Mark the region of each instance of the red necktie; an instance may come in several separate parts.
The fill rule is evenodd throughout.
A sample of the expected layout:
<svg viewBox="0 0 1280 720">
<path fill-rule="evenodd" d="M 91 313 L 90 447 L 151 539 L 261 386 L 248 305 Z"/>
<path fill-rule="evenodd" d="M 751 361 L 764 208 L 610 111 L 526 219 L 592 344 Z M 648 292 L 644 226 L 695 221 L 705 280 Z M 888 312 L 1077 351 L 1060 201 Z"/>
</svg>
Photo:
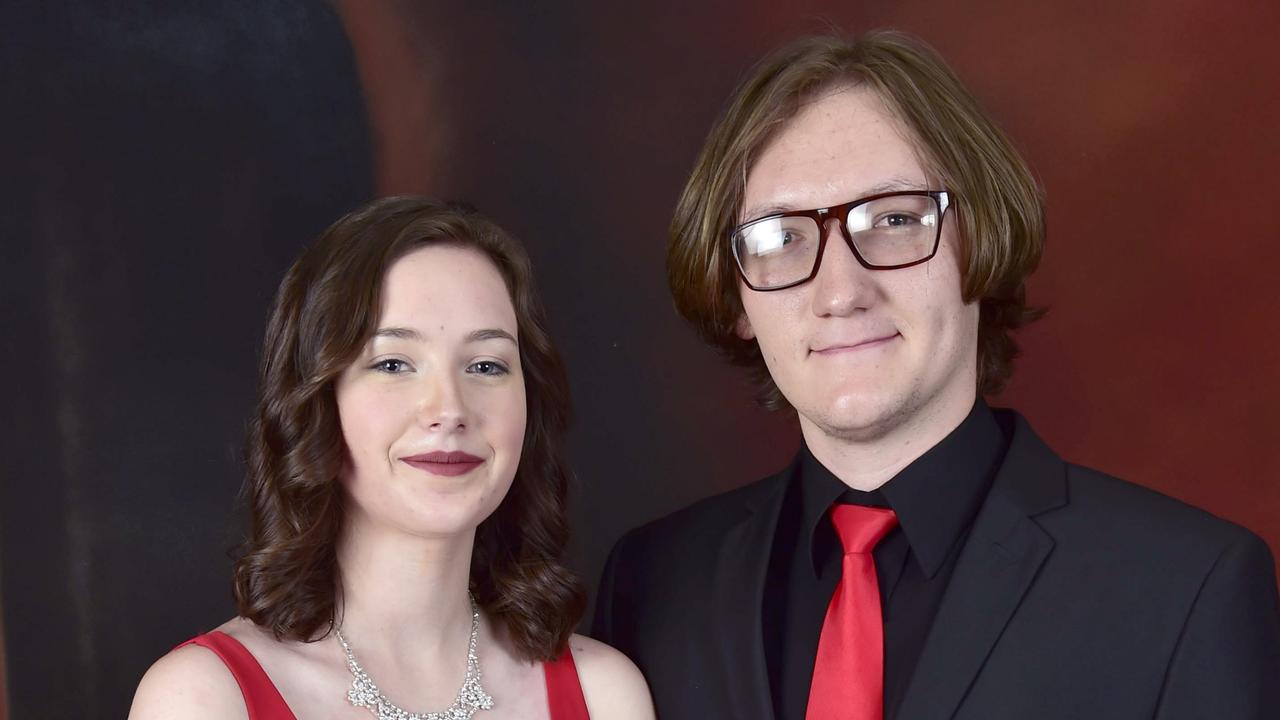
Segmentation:
<svg viewBox="0 0 1280 720">
<path fill-rule="evenodd" d="M 831 518 L 844 549 L 841 579 L 831 599 L 820 635 L 805 720 L 883 720 L 883 622 L 878 584 L 872 551 L 878 542 L 897 525 L 896 514 L 890 509 L 841 504 L 832 507 Z"/>
</svg>

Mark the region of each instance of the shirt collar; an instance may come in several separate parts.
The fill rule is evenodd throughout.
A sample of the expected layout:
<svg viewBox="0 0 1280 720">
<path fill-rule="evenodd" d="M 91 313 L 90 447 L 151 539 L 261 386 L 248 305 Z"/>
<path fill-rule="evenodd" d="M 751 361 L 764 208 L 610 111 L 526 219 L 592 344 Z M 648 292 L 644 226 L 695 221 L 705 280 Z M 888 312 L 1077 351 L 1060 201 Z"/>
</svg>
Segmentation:
<svg viewBox="0 0 1280 720">
<path fill-rule="evenodd" d="M 830 550 L 834 534 L 826 517 L 828 509 L 837 502 L 893 508 L 913 555 L 928 578 L 935 575 L 976 514 L 1006 449 L 1006 440 L 985 400 L 978 398 L 970 412 L 957 428 L 874 492 L 852 490 L 821 464 L 802 443 L 799 471 L 802 511 L 801 539 L 810 547 L 815 575 L 820 570 L 825 552 Z"/>
</svg>

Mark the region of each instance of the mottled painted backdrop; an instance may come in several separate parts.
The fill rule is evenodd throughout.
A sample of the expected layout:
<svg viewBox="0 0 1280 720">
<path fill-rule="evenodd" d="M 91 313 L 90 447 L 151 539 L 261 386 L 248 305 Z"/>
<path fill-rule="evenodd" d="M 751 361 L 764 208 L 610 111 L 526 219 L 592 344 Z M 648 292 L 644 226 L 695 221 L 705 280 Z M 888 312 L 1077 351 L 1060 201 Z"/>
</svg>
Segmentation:
<svg viewBox="0 0 1280 720">
<path fill-rule="evenodd" d="M 144 668 L 171 646 L 231 616 L 228 551 L 240 534 L 241 441 L 253 396 L 256 356 L 270 295 L 291 258 L 335 217 L 376 194 L 421 193 L 469 199 L 528 242 L 574 386 L 577 420 L 570 444 L 576 473 L 574 565 L 592 586 L 609 546 L 624 529 L 782 466 L 799 441 L 792 421 L 754 409 L 745 379 L 700 345 L 670 307 L 662 264 L 670 210 L 709 125 L 750 63 L 782 40 L 831 25 L 854 31 L 889 25 L 914 32 L 938 48 L 1023 150 L 1048 194 L 1049 246 L 1030 295 L 1051 312 L 1021 335 L 1025 352 L 1010 390 L 993 402 L 1018 407 L 1062 455 L 1208 508 L 1280 544 L 1280 236 L 1272 207 L 1280 196 L 1280 57 L 1273 52 L 1280 5 L 1270 2 L 984 2 L 606 3 L 234 2 L 79 0 L 58 5 L 8 1 L 0 10 L 3 245 L 0 302 L 4 320 L 3 487 L 0 491 L 0 596 L 8 702 L 14 718 L 122 718 Z"/>
</svg>

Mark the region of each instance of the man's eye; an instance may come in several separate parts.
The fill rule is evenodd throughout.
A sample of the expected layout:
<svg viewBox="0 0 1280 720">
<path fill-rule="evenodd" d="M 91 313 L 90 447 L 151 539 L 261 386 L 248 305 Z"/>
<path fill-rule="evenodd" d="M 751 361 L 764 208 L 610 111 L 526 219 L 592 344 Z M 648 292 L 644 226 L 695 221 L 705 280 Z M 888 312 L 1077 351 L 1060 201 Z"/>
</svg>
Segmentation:
<svg viewBox="0 0 1280 720">
<path fill-rule="evenodd" d="M 386 359 L 378 362 L 373 365 L 373 369 L 390 374 L 399 374 L 407 371 L 408 365 L 405 361 L 396 359 Z"/>
<path fill-rule="evenodd" d="M 498 376 L 507 374 L 509 371 L 504 365 L 498 362 L 485 360 L 476 362 L 472 364 L 467 368 L 467 372 L 473 374 Z"/>
<path fill-rule="evenodd" d="M 804 243 L 808 241 L 811 234 L 802 229 L 785 229 L 778 232 L 781 246 Z"/>
<path fill-rule="evenodd" d="M 891 213 L 881 217 L 877 225 L 884 227 L 902 227 L 914 225 L 918 223 L 918 218 L 913 215 L 905 213 Z"/>
</svg>

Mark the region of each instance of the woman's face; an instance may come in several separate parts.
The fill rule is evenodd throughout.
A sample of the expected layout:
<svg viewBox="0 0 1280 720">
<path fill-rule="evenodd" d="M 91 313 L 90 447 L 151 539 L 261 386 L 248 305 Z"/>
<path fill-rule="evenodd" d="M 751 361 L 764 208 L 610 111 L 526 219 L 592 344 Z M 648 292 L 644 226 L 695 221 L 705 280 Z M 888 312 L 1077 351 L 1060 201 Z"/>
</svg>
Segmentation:
<svg viewBox="0 0 1280 720">
<path fill-rule="evenodd" d="M 426 537 L 446 537 L 471 531 L 496 509 L 511 485 L 520 457 L 526 422 L 526 398 L 518 347 L 517 319 L 502 276 L 492 262 L 478 250 L 458 246 L 434 245 L 415 250 L 391 265 L 383 285 L 379 327 L 357 359 L 338 377 L 335 389 L 340 420 L 348 455 L 344 478 L 349 496 L 348 519 L 353 527 L 370 526 Z"/>
</svg>

